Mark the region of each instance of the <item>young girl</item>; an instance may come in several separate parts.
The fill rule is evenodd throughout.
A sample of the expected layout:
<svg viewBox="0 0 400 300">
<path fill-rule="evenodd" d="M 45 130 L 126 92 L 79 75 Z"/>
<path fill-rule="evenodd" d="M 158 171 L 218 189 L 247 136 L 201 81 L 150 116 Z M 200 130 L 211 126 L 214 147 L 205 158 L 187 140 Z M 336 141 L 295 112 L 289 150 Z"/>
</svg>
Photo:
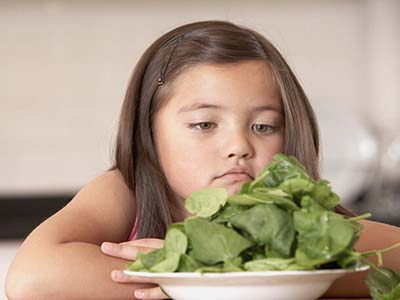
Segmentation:
<svg viewBox="0 0 400 300">
<path fill-rule="evenodd" d="M 35 229 L 24 242 L 9 270 L 6 285 L 7 296 L 12 300 L 27 299 L 166 299 L 159 287 L 146 280 L 124 276 L 122 271 L 129 262 L 135 259 L 139 251 L 147 252 L 162 247 L 164 234 L 171 223 L 183 220 L 187 216 L 183 201 L 190 193 L 208 187 L 225 187 L 230 195 L 238 192 L 243 183 L 253 180 L 278 151 L 295 156 L 305 165 L 311 177 L 318 178 L 319 139 L 316 118 L 304 92 L 289 66 L 271 43 L 257 32 L 226 22 L 212 21 L 189 24 L 175 29 L 162 36 L 149 47 L 136 66 L 126 94 L 121 113 L 116 148 L 115 165 L 108 171 L 96 178 L 81 190 L 68 205 Z M 375 222 L 364 221 L 365 228 L 356 248 L 363 251 L 386 247 L 400 240 L 400 228 Z M 362 275 L 344 277 L 336 282 L 326 295 L 331 296 L 368 296 Z M 400 269 L 399 251 L 395 250 L 384 255 L 385 265 L 394 269 Z M 346 214 L 350 213 L 339 206 L 336 211 Z"/>
</svg>

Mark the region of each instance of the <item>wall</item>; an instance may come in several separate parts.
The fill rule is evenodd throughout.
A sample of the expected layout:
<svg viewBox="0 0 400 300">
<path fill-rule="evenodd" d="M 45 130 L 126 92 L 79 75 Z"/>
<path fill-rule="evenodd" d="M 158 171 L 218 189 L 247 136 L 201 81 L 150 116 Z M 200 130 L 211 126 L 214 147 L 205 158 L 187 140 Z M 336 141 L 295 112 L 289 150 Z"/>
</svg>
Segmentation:
<svg viewBox="0 0 400 300">
<path fill-rule="evenodd" d="M 0 80 L 0 144 L 0 194 L 58 193 L 75 191 L 109 166 L 119 111 L 131 71 L 144 49 L 157 37 L 169 29 L 187 22 L 208 19 L 224 19 L 252 27 L 270 38 L 281 51 L 298 76 L 313 104 L 333 103 L 345 109 L 354 109 L 364 117 L 376 121 L 374 125 L 392 131 L 398 129 L 397 113 L 400 109 L 398 98 L 399 62 L 395 54 L 399 52 L 399 45 L 397 20 L 400 10 L 396 1 L 304 1 L 202 1 L 197 2 L 177 1 L 38 1 L 0 2 L 1 65 Z"/>
</svg>

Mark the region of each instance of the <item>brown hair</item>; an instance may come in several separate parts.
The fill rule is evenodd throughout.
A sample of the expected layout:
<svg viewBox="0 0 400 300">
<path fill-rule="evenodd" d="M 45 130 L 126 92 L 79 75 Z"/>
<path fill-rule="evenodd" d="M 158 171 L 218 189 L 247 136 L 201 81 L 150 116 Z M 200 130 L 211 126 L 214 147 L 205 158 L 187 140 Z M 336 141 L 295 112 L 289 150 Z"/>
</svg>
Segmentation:
<svg viewBox="0 0 400 300">
<path fill-rule="evenodd" d="M 111 169 L 119 169 L 135 197 L 138 222 L 138 238 L 155 237 L 163 238 L 170 223 L 178 220 L 176 213 L 177 204 L 159 163 L 155 144 L 153 138 L 153 125 L 154 116 L 167 97 L 172 81 L 185 70 L 199 63 L 216 64 L 227 64 L 250 60 L 259 60 L 266 61 L 271 69 L 279 89 L 284 109 L 284 143 L 282 152 L 288 155 L 294 155 L 306 168 L 309 174 L 315 179 L 319 178 L 318 166 L 319 142 L 318 125 L 312 108 L 302 88 L 292 71 L 276 48 L 263 36 L 252 30 L 222 21 L 204 21 L 185 25 L 174 29 L 157 39 L 145 52 L 134 69 L 125 97 L 121 112 L 115 152 L 115 164 Z"/>
</svg>

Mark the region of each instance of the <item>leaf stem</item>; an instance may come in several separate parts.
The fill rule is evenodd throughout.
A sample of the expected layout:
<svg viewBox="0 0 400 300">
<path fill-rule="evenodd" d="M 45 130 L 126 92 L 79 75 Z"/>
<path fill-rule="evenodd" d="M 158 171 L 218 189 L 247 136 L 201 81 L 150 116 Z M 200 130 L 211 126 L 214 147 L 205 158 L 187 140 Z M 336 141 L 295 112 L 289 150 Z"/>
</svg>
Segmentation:
<svg viewBox="0 0 400 300">
<path fill-rule="evenodd" d="M 379 250 L 368 251 L 366 252 L 361 253 L 361 256 L 364 257 L 372 256 L 376 255 L 378 260 L 378 267 L 382 267 L 383 265 L 383 258 L 382 254 L 393 249 L 400 247 L 400 243 L 397 243 L 389 247 Z"/>
<path fill-rule="evenodd" d="M 365 213 L 365 214 L 358 216 L 346 219 L 349 221 L 356 221 L 364 219 L 366 219 L 372 216 L 372 214 L 370 213 Z"/>
<path fill-rule="evenodd" d="M 383 259 L 382 254 L 381 252 L 377 252 L 378 263 L 378 267 L 383 267 Z"/>
<path fill-rule="evenodd" d="M 400 247 L 400 242 L 389 247 L 382 249 L 378 250 L 374 250 L 365 252 L 362 252 L 361 255 L 365 257 L 376 255 L 377 255 L 378 251 L 380 253 L 384 253 L 396 248 Z"/>
</svg>

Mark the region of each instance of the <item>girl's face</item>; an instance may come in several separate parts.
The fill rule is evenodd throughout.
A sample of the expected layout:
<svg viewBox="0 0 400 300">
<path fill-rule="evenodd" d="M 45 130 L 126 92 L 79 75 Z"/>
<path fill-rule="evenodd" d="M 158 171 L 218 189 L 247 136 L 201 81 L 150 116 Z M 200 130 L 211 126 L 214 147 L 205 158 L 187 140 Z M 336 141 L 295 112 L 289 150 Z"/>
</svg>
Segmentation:
<svg viewBox="0 0 400 300">
<path fill-rule="evenodd" d="M 229 195 L 238 192 L 242 184 L 253 180 L 271 160 L 274 155 L 282 150 L 284 125 L 281 100 L 271 72 L 266 63 L 261 61 L 246 61 L 235 64 L 223 65 L 213 65 L 203 64 L 197 65 L 179 75 L 173 83 L 171 96 L 156 114 L 154 132 L 156 145 L 161 166 L 169 184 L 179 198 L 184 199 L 193 192 L 209 187 L 222 187 L 227 189 Z M 223 175 L 233 168 L 235 168 L 230 175 Z"/>
</svg>

